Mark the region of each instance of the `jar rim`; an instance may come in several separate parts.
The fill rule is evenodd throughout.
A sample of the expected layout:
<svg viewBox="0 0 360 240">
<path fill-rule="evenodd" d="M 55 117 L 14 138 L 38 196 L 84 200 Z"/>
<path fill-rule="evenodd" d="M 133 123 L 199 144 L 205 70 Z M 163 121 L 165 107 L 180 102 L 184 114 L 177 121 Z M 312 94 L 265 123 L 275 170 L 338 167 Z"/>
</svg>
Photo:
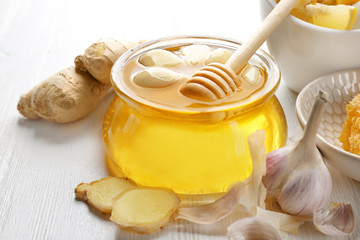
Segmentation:
<svg viewBox="0 0 360 240">
<path fill-rule="evenodd" d="M 121 84 L 121 80 L 122 76 L 121 72 L 126 64 L 128 59 L 140 52 L 145 52 L 160 46 L 164 47 L 166 43 L 168 44 L 173 42 L 178 44 L 178 46 L 182 46 L 187 43 L 192 44 L 195 42 L 200 44 L 204 44 L 204 41 L 211 41 L 233 46 L 238 46 L 242 43 L 233 39 L 210 35 L 175 35 L 161 38 L 145 42 L 125 52 L 114 64 L 111 71 L 111 83 L 116 94 L 125 101 L 139 106 L 146 107 L 164 112 L 170 112 L 176 114 L 195 114 L 210 113 L 223 112 L 235 110 L 243 112 L 255 108 L 265 102 L 271 97 L 272 97 L 279 86 L 281 77 L 280 69 L 271 55 L 260 49 L 258 49 L 254 55 L 266 63 L 269 69 L 268 78 L 265 84 L 258 92 L 258 93 L 240 101 L 225 103 L 219 106 L 212 106 L 200 108 L 179 108 L 168 106 L 164 104 L 154 102 L 132 93 L 126 89 L 125 84 Z M 180 40 L 185 41 L 186 42 L 175 42 Z"/>
</svg>

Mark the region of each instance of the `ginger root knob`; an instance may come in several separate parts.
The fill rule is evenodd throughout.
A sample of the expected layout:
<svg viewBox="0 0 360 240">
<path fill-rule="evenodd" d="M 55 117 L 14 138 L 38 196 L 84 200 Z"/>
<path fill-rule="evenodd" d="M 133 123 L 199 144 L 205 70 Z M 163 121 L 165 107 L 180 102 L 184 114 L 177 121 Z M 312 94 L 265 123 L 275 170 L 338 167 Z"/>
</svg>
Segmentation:
<svg viewBox="0 0 360 240">
<path fill-rule="evenodd" d="M 76 57 L 74 61 L 77 71 L 86 71 L 90 73 L 94 78 L 101 82 L 106 84 L 110 84 L 110 75 L 111 69 L 116 60 L 124 53 L 129 49 L 134 47 L 142 42 L 130 42 L 122 41 L 120 42 L 114 39 L 110 38 L 101 39 L 87 48 L 83 54 Z"/>
<path fill-rule="evenodd" d="M 50 121 L 61 123 L 74 121 L 87 115 L 99 104 L 110 88 L 110 73 L 114 62 L 125 52 L 129 49 L 141 43 L 141 42 L 134 43 L 130 42 L 120 42 L 114 39 L 107 38 L 98 41 L 86 49 L 84 54 L 76 57 L 75 62 L 76 67 L 69 67 L 51 76 L 36 86 L 27 93 L 21 96 L 17 106 L 18 111 L 24 116 L 31 119 L 37 119 L 41 118 Z"/>
<path fill-rule="evenodd" d="M 24 116 L 31 119 L 36 119 L 41 118 L 49 121 L 62 123 L 74 121 L 83 117 L 90 113 L 98 104 L 103 98 L 109 90 L 110 86 L 99 82 L 86 72 L 76 72 L 74 67 L 69 67 L 49 77 L 29 91 L 29 92 L 21 96 L 17 106 L 18 111 Z"/>
</svg>

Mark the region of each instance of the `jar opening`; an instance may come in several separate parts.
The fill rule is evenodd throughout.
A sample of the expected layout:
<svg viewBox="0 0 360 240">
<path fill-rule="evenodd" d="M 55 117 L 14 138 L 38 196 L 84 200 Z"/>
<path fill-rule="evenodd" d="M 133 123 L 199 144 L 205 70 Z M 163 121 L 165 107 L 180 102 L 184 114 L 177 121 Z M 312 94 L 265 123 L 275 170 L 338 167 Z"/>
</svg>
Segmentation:
<svg viewBox="0 0 360 240">
<path fill-rule="evenodd" d="M 184 114 L 211 113 L 229 111 L 234 110 L 243 112 L 248 111 L 260 105 L 270 98 L 274 93 L 279 85 L 280 81 L 280 72 L 278 67 L 272 57 L 262 50 L 258 50 L 250 60 L 249 63 L 263 69 L 267 78 L 263 86 L 252 95 L 239 101 L 228 102 L 220 105 L 209 105 L 198 107 L 180 107 L 178 108 L 161 103 L 152 101 L 139 96 L 126 85 L 123 80 L 123 72 L 128 63 L 132 61 L 148 51 L 156 49 L 165 49 L 182 47 L 195 44 L 199 44 L 211 46 L 217 48 L 226 48 L 235 51 L 241 44 L 240 42 L 226 38 L 210 36 L 175 36 L 171 37 L 167 37 L 144 43 L 128 51 L 119 58 L 115 63 L 112 69 L 111 76 L 112 85 L 117 95 L 130 104 L 135 106 L 146 107 L 158 111 L 171 113 Z"/>
</svg>

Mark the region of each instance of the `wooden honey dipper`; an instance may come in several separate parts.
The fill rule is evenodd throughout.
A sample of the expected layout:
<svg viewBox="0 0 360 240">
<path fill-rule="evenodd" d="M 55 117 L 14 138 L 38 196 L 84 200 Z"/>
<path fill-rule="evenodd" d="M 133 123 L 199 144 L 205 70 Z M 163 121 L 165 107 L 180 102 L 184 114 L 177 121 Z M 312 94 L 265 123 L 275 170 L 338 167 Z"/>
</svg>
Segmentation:
<svg viewBox="0 0 360 240">
<path fill-rule="evenodd" d="M 265 19 L 260 26 L 248 40 L 237 49 L 225 64 L 217 63 L 212 63 L 202 68 L 191 77 L 180 90 L 180 91 L 184 96 L 202 101 L 209 102 L 221 99 L 234 93 L 240 88 L 241 82 L 237 75 L 246 65 L 250 58 L 271 34 L 280 23 L 290 12 L 297 4 L 300 0 L 281 0 Z"/>
</svg>

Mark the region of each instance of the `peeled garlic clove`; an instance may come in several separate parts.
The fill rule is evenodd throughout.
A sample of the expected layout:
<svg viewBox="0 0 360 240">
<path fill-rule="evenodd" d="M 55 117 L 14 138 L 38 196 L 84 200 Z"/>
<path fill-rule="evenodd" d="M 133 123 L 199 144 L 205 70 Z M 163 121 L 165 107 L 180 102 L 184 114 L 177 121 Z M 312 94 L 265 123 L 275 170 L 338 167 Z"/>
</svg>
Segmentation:
<svg viewBox="0 0 360 240">
<path fill-rule="evenodd" d="M 244 218 L 237 221 L 228 227 L 227 231 L 227 235 L 228 239 L 232 240 L 245 239 L 262 240 L 266 239 L 270 240 L 280 240 L 282 239 L 279 232 L 272 225 L 266 221 L 259 217 L 251 217 L 247 218 Z"/>
<path fill-rule="evenodd" d="M 351 204 L 340 203 L 336 203 L 332 202 L 327 210 L 322 209 L 314 211 L 313 218 L 314 224 L 317 229 L 321 232 L 327 235 L 332 236 L 345 236 L 349 235 L 354 231 L 355 227 L 355 219 Z"/>
<path fill-rule="evenodd" d="M 325 92 L 319 91 L 307 124 L 305 129 L 303 138 L 297 143 L 274 151 L 267 155 L 267 173 L 263 178 L 263 182 L 270 196 L 276 198 L 279 204 L 284 211 L 291 214 L 305 216 L 313 214 L 313 211 L 322 207 L 328 203 L 332 188 L 331 176 L 324 162 L 321 154 L 316 146 L 316 133 L 320 123 L 322 115 L 324 111 L 328 96 Z"/>
<path fill-rule="evenodd" d="M 251 66 L 247 66 L 242 75 L 244 80 L 248 82 L 251 85 L 255 85 L 259 80 L 262 76 L 261 71 L 256 67 Z"/>
<path fill-rule="evenodd" d="M 167 87 L 179 81 L 187 80 L 187 77 L 181 74 L 171 70 L 163 68 L 158 68 L 154 67 L 139 72 L 134 76 L 133 80 L 135 84 L 142 87 L 155 88 Z"/>
<path fill-rule="evenodd" d="M 160 49 L 156 49 L 148 52 L 142 55 L 139 59 L 139 61 L 142 65 L 150 67 L 154 66 L 161 67 L 172 67 L 180 65 L 183 61 L 183 60 L 173 53 L 169 51 Z"/>
<path fill-rule="evenodd" d="M 243 207 L 241 210 L 243 214 L 251 215 L 255 215 L 257 206 L 265 207 L 266 190 L 262 184 L 261 180 L 266 171 L 265 162 L 265 154 L 266 150 L 265 145 L 265 130 L 259 130 L 249 135 L 248 140 L 253 163 L 253 171 L 250 177 L 244 181 L 235 183 L 226 193 L 226 194 L 212 203 L 193 207 L 183 207 L 179 208 L 177 218 L 185 219 L 195 223 L 210 224 L 215 222 L 231 214 L 239 204 Z"/>
<path fill-rule="evenodd" d="M 203 63 L 208 55 L 210 54 L 211 50 L 208 46 L 204 45 L 191 45 L 189 46 L 188 46 L 181 48 L 181 54 L 185 57 L 185 61 L 189 64 L 193 65 L 197 65 Z"/>
<path fill-rule="evenodd" d="M 230 57 L 231 57 L 232 53 L 229 51 L 223 48 L 218 48 L 210 53 L 210 54 L 205 61 L 205 65 L 216 62 L 219 63 L 225 64 Z"/>
</svg>

